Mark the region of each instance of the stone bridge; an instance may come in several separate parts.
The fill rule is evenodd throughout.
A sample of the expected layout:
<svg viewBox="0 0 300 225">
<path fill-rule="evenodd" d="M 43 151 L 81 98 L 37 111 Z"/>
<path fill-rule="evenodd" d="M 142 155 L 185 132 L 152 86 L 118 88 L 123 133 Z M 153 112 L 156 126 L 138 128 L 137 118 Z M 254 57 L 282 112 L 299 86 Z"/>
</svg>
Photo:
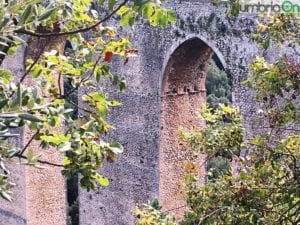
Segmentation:
<svg viewBox="0 0 300 225">
<path fill-rule="evenodd" d="M 255 55 L 260 51 L 257 45 L 252 41 L 251 36 L 255 30 L 255 15 L 243 14 L 236 18 L 229 19 L 226 15 L 229 9 L 227 5 L 215 6 L 207 1 L 170 1 L 167 6 L 177 12 L 177 24 L 164 29 L 150 27 L 147 23 L 141 22 L 135 26 L 133 43 L 135 48 L 139 49 L 139 57 L 132 59 L 124 66 L 120 61 L 115 72 L 123 75 L 127 82 L 127 89 L 125 93 L 111 92 L 112 96 L 121 101 L 123 105 L 111 113 L 111 121 L 118 127 L 113 135 L 124 145 L 125 153 L 120 156 L 117 162 L 104 171 L 113 179 L 109 188 L 101 188 L 95 193 L 87 193 L 83 190 L 79 193 L 80 205 L 80 224 L 116 224 L 120 225 L 133 224 L 132 210 L 137 204 L 147 202 L 155 198 L 159 198 L 164 208 L 180 215 L 182 211 L 182 188 L 179 184 L 182 178 L 184 162 L 188 155 L 177 136 L 177 132 L 180 127 L 189 128 L 197 125 L 197 118 L 195 113 L 206 100 L 205 82 L 206 70 L 206 64 L 214 53 L 221 65 L 232 78 L 233 103 L 241 107 L 241 111 L 248 117 L 253 113 L 248 91 L 239 84 L 247 77 L 249 64 Z"/>
<path fill-rule="evenodd" d="M 107 188 L 100 188 L 95 192 L 89 192 L 79 189 L 79 211 L 80 225 L 129 225 L 134 224 L 133 208 L 138 204 L 145 203 L 158 197 L 166 210 L 172 210 L 180 216 L 183 209 L 176 211 L 176 208 L 182 208 L 182 188 L 178 185 L 182 178 L 184 161 L 188 158 L 188 152 L 184 150 L 183 145 L 177 137 L 177 132 L 180 127 L 187 128 L 200 125 L 194 112 L 206 101 L 205 80 L 207 63 L 213 55 L 218 59 L 219 66 L 223 67 L 232 80 L 233 103 L 239 106 L 245 118 L 245 124 L 249 133 L 252 127 L 247 127 L 247 122 L 255 113 L 255 102 L 250 98 L 251 93 L 239 83 L 248 76 L 248 65 L 254 56 L 261 53 L 257 44 L 252 41 L 251 36 L 255 30 L 255 14 L 243 13 L 235 18 L 226 18 L 230 6 L 225 3 L 215 7 L 209 0 L 171 0 L 165 5 L 177 12 L 177 24 L 164 29 L 151 27 L 147 22 L 140 22 L 136 24 L 134 30 L 123 29 L 123 33 L 133 33 L 133 47 L 139 49 L 139 56 L 131 59 L 125 66 L 120 59 L 114 59 L 115 71 L 127 80 L 127 92 L 121 93 L 109 87 L 110 95 L 124 104 L 110 112 L 110 120 L 117 128 L 111 135 L 124 145 L 125 152 L 119 156 L 117 162 L 105 167 L 103 171 L 111 178 L 111 185 Z M 37 201 L 33 208 L 37 208 L 37 212 L 32 213 L 28 207 L 28 198 L 24 196 L 29 178 L 24 168 L 15 168 L 19 175 L 16 199 L 16 204 L 12 205 L 0 201 L 0 225 L 21 224 L 39 225 L 28 218 L 41 217 L 41 225 L 56 224 L 66 224 L 66 198 L 61 191 L 48 192 L 41 196 L 35 196 L 42 201 Z M 5 67 L 15 68 L 17 74 L 22 74 L 25 50 L 21 49 L 19 53 L 13 59 L 6 59 Z M 41 190 L 45 185 L 52 190 L 65 190 L 63 179 L 59 178 L 59 182 L 42 182 L 45 177 L 39 178 Z M 264 53 L 268 58 L 273 59 L 273 51 Z M 203 180 L 204 170 L 199 176 Z"/>
</svg>

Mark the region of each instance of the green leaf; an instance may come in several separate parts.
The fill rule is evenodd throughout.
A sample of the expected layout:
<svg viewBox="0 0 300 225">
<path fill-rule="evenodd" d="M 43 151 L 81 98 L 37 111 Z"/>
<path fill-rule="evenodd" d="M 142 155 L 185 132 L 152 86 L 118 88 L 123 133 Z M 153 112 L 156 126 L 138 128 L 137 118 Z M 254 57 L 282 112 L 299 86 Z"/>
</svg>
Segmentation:
<svg viewBox="0 0 300 225">
<path fill-rule="evenodd" d="M 3 107 L 7 105 L 8 101 L 8 99 L 3 99 L 5 100 L 0 101 L 0 109 L 4 108 Z"/>
<path fill-rule="evenodd" d="M 43 120 L 42 120 L 36 116 L 33 115 L 28 113 L 21 113 L 23 114 L 19 114 L 19 117 L 23 119 L 28 120 L 32 122 L 43 122 Z"/>
<path fill-rule="evenodd" d="M 166 27 L 168 23 L 167 16 L 167 14 L 165 10 L 161 9 L 160 8 L 157 12 L 158 21 L 158 25 L 163 26 L 161 27 Z"/>
<path fill-rule="evenodd" d="M 23 14 L 21 16 L 19 20 L 19 25 L 21 25 L 25 24 L 29 17 L 32 11 L 32 5 L 28 5 L 25 10 Z"/>
<path fill-rule="evenodd" d="M 109 10 L 112 10 L 115 4 L 116 4 L 116 0 L 109 0 L 108 2 Z"/>
<path fill-rule="evenodd" d="M 47 10 L 46 10 L 39 16 L 38 20 L 41 21 L 46 19 L 52 15 L 57 9 L 58 8 L 51 8 Z"/>
<path fill-rule="evenodd" d="M 0 195 L 6 200 L 10 202 L 12 202 L 12 198 L 11 195 L 4 191 L 0 191 Z"/>
<path fill-rule="evenodd" d="M 102 6 L 105 0 L 97 0 L 98 5 L 101 6 Z"/>
<path fill-rule="evenodd" d="M 109 179 L 101 175 L 97 175 L 97 180 L 100 185 L 105 186 L 105 187 L 109 185 Z"/>
<path fill-rule="evenodd" d="M 14 45 L 16 46 L 12 46 L 8 49 L 7 54 L 8 55 L 10 56 L 14 54 L 20 46 L 21 45 Z"/>
<path fill-rule="evenodd" d="M 0 69 L 0 81 L 2 80 L 3 83 L 7 85 L 10 82 L 14 80 L 14 78 L 11 73 L 12 72 L 8 70 L 4 70 Z"/>
<path fill-rule="evenodd" d="M 69 157 L 65 156 L 63 160 L 63 164 L 66 165 L 72 164 L 71 163 L 71 159 L 70 161 Z"/>
<path fill-rule="evenodd" d="M 175 23 L 176 21 L 176 12 L 174 11 L 168 11 L 167 14 L 168 21 L 171 23 Z"/>
<path fill-rule="evenodd" d="M 155 8 L 153 4 L 154 3 L 147 3 L 149 4 L 145 4 L 143 7 L 142 12 L 142 16 L 146 19 L 152 19 L 150 18 L 154 15 L 155 11 Z"/>
<path fill-rule="evenodd" d="M 22 97 L 21 84 L 18 84 L 17 93 L 17 97 L 16 101 L 18 104 L 20 108 L 22 105 Z"/>
<path fill-rule="evenodd" d="M 122 103 L 118 101 L 114 100 L 113 99 L 110 103 L 111 106 L 118 106 L 122 105 Z"/>
<path fill-rule="evenodd" d="M 70 134 L 66 135 L 55 132 L 52 132 L 48 135 L 41 135 L 40 138 L 42 140 L 48 142 L 57 146 L 64 143 L 68 142 L 70 140 L 71 136 Z"/>
<path fill-rule="evenodd" d="M 8 158 L 11 158 L 17 155 L 20 151 L 21 150 L 17 148 L 13 148 L 13 149 L 8 150 L 7 155 Z"/>
<path fill-rule="evenodd" d="M 130 10 L 130 8 L 126 6 L 122 6 L 116 13 L 116 14 L 121 16 Z"/>
<path fill-rule="evenodd" d="M 131 11 L 126 12 L 121 18 L 120 21 L 120 25 L 123 26 L 132 26 L 134 23 L 135 16 L 135 12 Z"/>
<path fill-rule="evenodd" d="M 263 46 L 262 46 L 264 50 L 268 49 L 268 48 L 270 45 L 270 40 L 268 37 L 263 44 Z"/>
<path fill-rule="evenodd" d="M 101 94 L 97 92 L 92 92 L 94 93 L 90 93 L 90 95 L 95 101 L 104 102 L 105 101 L 105 97 Z"/>
<path fill-rule="evenodd" d="M 27 42 L 21 38 L 15 35 L 11 35 L 11 36 L 14 41 L 22 44 L 27 45 Z"/>
<path fill-rule="evenodd" d="M 43 70 L 39 67 L 41 66 L 36 65 L 38 66 L 33 67 L 35 68 L 33 69 L 31 74 L 33 78 L 35 78 L 39 77 L 42 71 Z"/>
<path fill-rule="evenodd" d="M 119 86 L 119 90 L 122 92 L 125 91 L 126 87 L 126 85 L 125 81 L 121 81 L 123 82 L 120 82 Z"/>
<path fill-rule="evenodd" d="M 24 1 L 10 1 L 10 3 L 7 9 L 10 13 L 15 14 L 13 13 L 17 13 L 18 10 L 23 9 L 28 6 L 31 5 L 38 4 L 36 3 L 41 3 L 42 0 L 28 0 Z"/>
<path fill-rule="evenodd" d="M 29 165 L 35 165 L 38 161 L 39 157 L 38 155 L 34 155 L 34 153 L 32 149 L 29 149 L 27 153 L 27 160 L 26 164 Z"/>
<path fill-rule="evenodd" d="M 114 152 L 116 154 L 122 153 L 124 149 L 123 148 L 123 147 L 120 143 L 115 141 L 111 141 L 109 144 L 109 146 L 110 150 Z"/>
</svg>

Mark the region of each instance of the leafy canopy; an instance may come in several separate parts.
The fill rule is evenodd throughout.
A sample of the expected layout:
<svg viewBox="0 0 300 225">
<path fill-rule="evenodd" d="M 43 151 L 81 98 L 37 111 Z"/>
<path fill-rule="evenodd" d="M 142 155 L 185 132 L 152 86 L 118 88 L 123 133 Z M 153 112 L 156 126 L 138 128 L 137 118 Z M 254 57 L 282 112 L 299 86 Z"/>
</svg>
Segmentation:
<svg viewBox="0 0 300 225">
<path fill-rule="evenodd" d="M 130 38 L 119 33 L 119 27 L 108 26 L 109 20 L 114 18 L 122 26 L 133 26 L 135 20 L 142 18 L 148 21 L 151 25 L 164 27 L 175 22 L 175 13 L 160 6 L 160 1 L 152 0 L 126 0 L 122 2 L 113 0 L 52 0 L 48 1 L 36 0 L 18 0 L 8 1 L 0 0 L 0 66 L 6 57 L 12 55 L 21 45 L 36 50 L 26 61 L 26 70 L 19 79 L 13 70 L 0 68 L 0 195 L 7 200 L 12 200 L 10 189 L 13 185 L 7 163 L 17 163 L 21 160 L 22 164 L 37 166 L 41 164 L 61 167 L 63 175 L 71 177 L 78 172 L 81 176 L 80 182 L 82 187 L 92 191 L 99 184 L 105 186 L 109 185 L 109 180 L 98 172 L 105 161 L 112 162 L 116 155 L 123 151 L 121 144 L 115 141 L 104 141 L 104 135 L 113 127 L 106 122 L 105 118 L 111 108 L 122 104 L 115 100 L 111 99 L 101 86 L 102 80 L 110 80 L 112 84 L 118 86 L 121 92 L 125 90 L 125 80 L 111 72 L 112 61 L 113 57 L 120 56 L 127 64 L 128 58 L 137 54 L 137 50 L 131 48 Z M 62 164 L 44 161 L 39 158 L 39 151 L 52 147 L 65 156 Z M 32 133 L 32 137 L 22 148 L 12 145 L 8 140 L 19 136 L 13 130 L 17 128 L 25 128 Z M 85 87 L 85 93 L 80 97 L 85 106 L 80 108 L 72 96 L 82 87 Z M 41 150 L 33 151 L 30 147 L 32 141 L 40 142 Z M 64 92 L 63 81 L 68 81 L 70 88 Z M 81 117 L 75 119 L 73 115 L 74 110 L 80 112 Z M 67 49 L 63 50 L 66 40 L 68 41 Z M 64 131 L 58 131 L 58 127 L 64 127 Z M 87 31 L 89 38 L 85 38 Z"/>
</svg>

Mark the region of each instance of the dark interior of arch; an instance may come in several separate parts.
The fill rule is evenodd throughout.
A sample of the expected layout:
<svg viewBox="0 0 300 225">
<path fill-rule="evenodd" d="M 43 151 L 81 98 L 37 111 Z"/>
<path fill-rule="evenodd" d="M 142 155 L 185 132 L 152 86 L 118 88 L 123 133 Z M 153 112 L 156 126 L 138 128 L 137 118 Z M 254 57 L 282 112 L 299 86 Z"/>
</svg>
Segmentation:
<svg viewBox="0 0 300 225">
<path fill-rule="evenodd" d="M 166 67 L 163 80 L 162 94 L 175 94 L 176 92 L 180 94 L 183 89 L 184 92 L 188 92 L 192 93 L 201 91 L 205 87 L 201 87 L 201 80 L 205 77 L 205 73 L 208 61 L 212 56 L 213 51 L 206 43 L 197 38 L 193 38 L 185 42 L 178 47 L 171 56 Z"/>
</svg>

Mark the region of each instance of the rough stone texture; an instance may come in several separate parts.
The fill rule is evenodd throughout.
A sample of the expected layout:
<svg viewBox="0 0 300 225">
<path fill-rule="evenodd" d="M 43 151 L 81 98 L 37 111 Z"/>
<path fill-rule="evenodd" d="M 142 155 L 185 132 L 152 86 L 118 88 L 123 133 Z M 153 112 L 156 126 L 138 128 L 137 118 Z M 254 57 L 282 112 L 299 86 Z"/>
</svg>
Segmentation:
<svg viewBox="0 0 300 225">
<path fill-rule="evenodd" d="M 234 19 L 226 20 L 226 13 L 227 7 L 224 5 L 217 7 L 208 2 L 192 1 L 169 1 L 167 7 L 172 8 L 177 12 L 177 24 L 164 29 L 153 28 L 146 22 L 141 22 L 135 25 L 135 29 L 131 31 L 124 29 L 124 33 L 133 33 L 133 47 L 139 49 L 139 57 L 132 59 L 125 65 L 118 59 L 114 59 L 115 72 L 127 80 L 127 89 L 125 93 L 120 93 L 108 87 L 112 97 L 122 102 L 122 106 L 112 111 L 109 119 L 113 122 L 117 129 L 112 132 L 112 137 L 124 144 L 125 152 L 119 156 L 117 162 L 107 166 L 101 171 L 111 177 L 111 185 L 107 188 L 101 188 L 95 193 L 88 193 L 83 190 L 79 192 L 80 206 L 80 223 L 86 225 L 109 224 L 126 225 L 134 225 L 134 218 L 131 212 L 136 205 L 157 198 L 161 199 L 165 208 L 173 207 L 179 204 L 182 197 L 180 193 L 178 200 L 174 200 L 172 193 L 176 190 L 175 185 L 179 182 L 182 172 L 182 165 L 177 164 L 184 156 L 181 152 L 181 148 L 175 135 L 177 127 L 192 124 L 187 120 L 195 118 L 192 111 L 205 101 L 205 95 L 201 93 L 188 94 L 180 96 L 174 96 L 164 100 L 164 92 L 172 92 L 172 88 L 166 90 L 163 84 L 164 76 L 172 79 L 179 78 L 179 73 L 183 73 L 182 78 L 191 69 L 191 80 L 179 81 L 183 84 L 190 84 L 189 88 L 192 92 L 194 84 L 199 84 L 194 76 L 202 70 L 195 71 L 196 67 L 188 66 L 190 64 L 195 66 L 196 62 L 189 62 L 190 56 L 188 51 L 185 59 L 181 54 L 177 57 L 178 67 L 178 76 L 172 76 L 168 68 L 174 57 L 172 55 L 180 45 L 190 40 L 195 41 L 191 51 L 195 49 L 203 50 L 208 47 L 218 56 L 226 71 L 232 77 L 233 85 L 233 100 L 235 104 L 240 106 L 242 112 L 246 117 L 246 123 L 256 111 L 251 109 L 255 102 L 248 97 L 252 94 L 239 83 L 248 76 L 248 65 L 256 54 L 261 53 L 258 47 L 251 39 L 251 33 L 255 28 L 255 21 L 253 15 L 243 14 Z M 174 124 L 174 128 L 167 128 L 165 123 Z M 174 177 L 168 188 L 168 182 Z M 197 52 L 199 59 L 203 56 Z M 204 48 L 198 48 L 200 43 Z M 199 85 L 199 90 L 205 89 Z M 179 88 L 184 92 L 184 86 Z M 173 212 L 179 215 L 183 212 Z"/>
<path fill-rule="evenodd" d="M 44 169 L 40 169 L 31 167 L 20 166 L 18 161 L 9 165 L 12 175 L 12 181 L 16 183 L 16 187 L 13 189 L 14 193 L 14 199 L 13 203 L 9 203 L 0 198 L 0 225 L 42 225 L 46 224 L 57 225 L 65 225 L 67 216 L 65 180 L 60 171 L 62 169 L 48 166 Z M 45 50 L 49 50 L 58 43 L 63 44 L 63 40 L 59 39 L 53 40 L 41 40 L 32 43 L 26 48 L 20 48 L 17 53 L 10 57 L 6 57 L 3 63 L 2 68 L 11 70 L 15 76 L 16 80 L 19 80 L 25 72 L 24 65 L 25 58 L 35 58 L 39 51 L 43 49 L 43 44 L 48 41 L 48 46 Z M 11 140 L 12 144 L 21 147 L 32 137 L 33 133 L 26 128 L 21 130 L 14 130 L 14 132 L 20 133 L 20 138 Z M 52 149 L 42 152 L 41 158 L 41 159 L 50 162 L 61 163 L 63 155 Z M 28 147 L 34 150 L 37 155 L 41 153 L 39 143 L 34 142 Z M 34 81 L 26 78 L 24 81 L 27 85 L 36 85 Z"/>
<path fill-rule="evenodd" d="M 66 195 L 66 186 L 64 177 L 62 176 L 60 167 L 47 166 L 43 169 L 26 166 L 26 203 L 27 225 L 36 225 L 40 224 L 55 225 L 65 225 L 66 223 L 67 210 Z M 59 46 L 63 48 L 64 38 L 57 38 L 55 39 L 41 39 L 32 43 L 28 46 L 25 58 L 30 58 L 34 60 L 40 53 L 40 51 L 44 49 L 48 51 L 55 49 Z M 40 155 L 40 159 L 46 161 L 54 163 L 62 164 L 63 154 L 52 148 L 46 151 L 41 149 L 38 142 L 33 141 L 30 145 L 28 149 L 33 149 L 35 153 Z M 26 128 L 24 132 L 24 143 L 28 142 L 34 133 Z M 25 78 L 25 83 L 28 85 L 36 85 L 34 80 Z M 60 127 L 55 130 L 58 131 L 63 131 L 64 127 Z M 46 47 L 43 46 L 47 43 Z"/>
<path fill-rule="evenodd" d="M 0 225 L 21 225 L 26 224 L 26 188 L 25 167 L 21 165 L 16 161 L 15 163 L 11 163 L 8 167 L 11 172 L 11 180 L 17 185 L 13 188 L 14 198 L 13 203 L 10 203 L 0 198 Z M 24 73 L 24 56 L 25 48 L 23 47 L 18 50 L 14 55 L 10 57 L 6 57 L 1 67 L 4 69 L 10 69 L 16 77 L 16 79 L 20 78 Z M 11 131 L 20 134 L 20 138 L 10 140 L 11 144 L 22 147 L 23 141 L 22 130 L 13 130 Z"/>
<path fill-rule="evenodd" d="M 179 137 L 178 132 L 181 128 L 186 130 L 198 128 L 202 125 L 197 114 L 199 109 L 206 101 L 205 79 L 206 75 L 206 66 L 213 52 L 212 49 L 199 39 L 191 39 L 179 46 L 170 57 L 169 61 L 166 67 L 162 85 L 161 102 L 160 140 L 159 173 L 159 199 L 165 210 L 170 210 L 177 209 L 176 214 L 178 219 L 182 216 L 185 199 L 184 190 L 181 183 L 184 179 L 185 169 L 188 163 L 191 163 L 191 152 Z M 205 169 L 203 165 L 200 173 L 202 182 Z M 203 159 L 198 159 L 196 163 L 203 164 Z"/>
<path fill-rule="evenodd" d="M 18 215 L 12 212 L 14 209 L 8 211 L 6 210 L 0 209 L 0 224 L 3 225 L 21 225 L 26 224 L 26 219 L 24 219 L 24 217 Z"/>
<path fill-rule="evenodd" d="M 257 45 L 250 39 L 255 27 L 255 16 L 250 14 L 242 14 L 238 17 L 230 19 L 226 18 L 227 5 L 223 5 L 216 7 L 206 0 L 170 0 L 166 7 L 173 8 L 177 13 L 177 24 L 164 29 L 150 27 L 147 22 L 137 23 L 133 31 L 127 29 L 123 30 L 124 34 L 133 33 L 133 47 L 139 49 L 139 57 L 130 60 L 125 66 L 119 58 L 113 58 L 114 72 L 127 80 L 127 89 L 125 93 L 120 93 L 112 87 L 107 86 L 111 96 L 122 102 L 122 106 L 112 110 L 109 119 L 117 129 L 108 138 L 115 138 L 124 145 L 125 151 L 114 164 L 108 165 L 101 171 L 111 178 L 111 185 L 107 188 L 100 188 L 94 193 L 88 193 L 84 190 L 79 190 L 80 210 L 80 225 L 130 225 L 134 224 L 132 209 L 138 204 L 144 203 L 155 198 L 160 198 L 165 209 L 171 209 L 179 205 L 184 193 L 174 196 L 183 173 L 184 158 L 189 155 L 184 150 L 176 135 L 177 128 L 182 127 L 188 129 L 195 121 L 194 110 L 205 101 L 204 81 L 205 77 L 205 63 L 209 57 L 208 53 L 211 48 L 218 57 L 226 71 L 232 78 L 233 86 L 232 91 L 234 104 L 239 105 L 245 118 L 246 131 L 250 134 L 253 129 L 248 122 L 255 117 L 257 106 L 251 92 L 239 84 L 248 76 L 248 65 L 256 54 L 262 54 Z M 15 190 L 15 201 L 13 205 L 0 200 L 0 225 L 45 224 L 66 224 L 65 182 L 58 169 L 49 168 L 42 170 L 31 168 L 25 170 L 22 166 L 11 165 L 17 186 Z M 24 73 L 24 48 L 13 57 L 6 59 L 2 67 L 13 69 L 15 74 L 19 77 Z M 62 158 L 50 150 L 43 154 L 42 159 L 59 162 Z M 278 53 L 278 49 L 274 48 L 265 53 L 268 59 L 274 60 L 274 52 Z M 17 144 L 22 145 L 30 138 L 31 133 L 25 131 L 24 141 L 20 139 Z M 178 216 L 182 215 L 182 211 L 172 211 Z M 289 48 L 285 48 L 285 52 L 295 54 Z M 37 149 L 37 144 L 33 143 L 32 148 Z M 37 50 L 42 46 L 36 46 Z"/>
</svg>

